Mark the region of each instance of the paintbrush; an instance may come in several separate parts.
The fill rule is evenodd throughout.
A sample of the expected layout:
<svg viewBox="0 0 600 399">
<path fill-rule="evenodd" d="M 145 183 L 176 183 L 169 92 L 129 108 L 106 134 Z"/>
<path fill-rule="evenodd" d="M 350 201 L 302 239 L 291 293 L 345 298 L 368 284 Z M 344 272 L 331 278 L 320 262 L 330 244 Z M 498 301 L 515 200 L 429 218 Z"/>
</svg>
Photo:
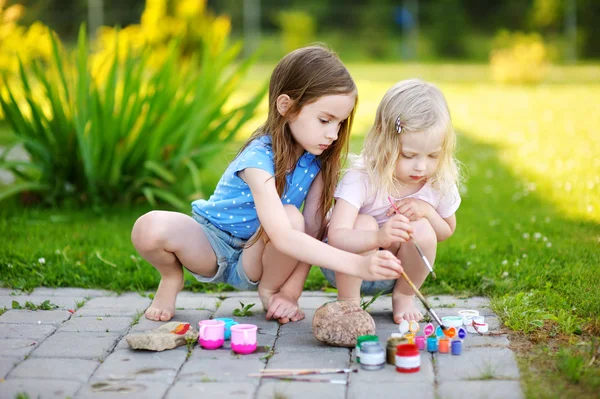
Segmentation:
<svg viewBox="0 0 600 399">
<path fill-rule="evenodd" d="M 410 237 L 417 251 L 434 278 L 435 279 L 437 278 L 435 273 L 429 261 L 422 250 L 420 246 L 417 242 L 412 235 Z M 398 215 L 400 213 L 398 209 L 395 205 L 391 198 L 391 197 L 388 196 L 388 200 Z"/>
<path fill-rule="evenodd" d="M 356 372 L 359 370 L 355 369 L 272 369 L 270 370 L 260 370 L 260 374 L 250 374 L 247 376 L 251 377 L 268 376 L 266 375 L 282 376 L 310 375 L 325 374 L 342 374 Z"/>
<path fill-rule="evenodd" d="M 347 380 L 331 379 L 320 379 L 302 378 L 298 378 L 286 376 L 265 375 L 261 378 L 267 378 L 274 379 L 291 382 L 302 382 L 323 383 L 327 383 L 347 385 Z"/>
<path fill-rule="evenodd" d="M 441 320 L 429 305 L 424 297 L 403 270 L 401 274 L 402 276 L 413 290 L 418 298 L 419 298 L 426 309 L 431 315 L 433 318 L 444 331 L 446 328 L 441 321 Z M 397 214 L 401 214 L 397 208 L 390 197 L 387 198 Z"/>
</svg>

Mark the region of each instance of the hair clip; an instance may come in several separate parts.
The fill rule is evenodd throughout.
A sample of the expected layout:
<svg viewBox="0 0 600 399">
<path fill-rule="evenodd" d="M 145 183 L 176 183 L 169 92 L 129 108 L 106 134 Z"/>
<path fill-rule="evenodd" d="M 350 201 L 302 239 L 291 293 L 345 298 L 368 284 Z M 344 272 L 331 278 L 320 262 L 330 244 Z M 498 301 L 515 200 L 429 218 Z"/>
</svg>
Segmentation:
<svg viewBox="0 0 600 399">
<path fill-rule="evenodd" d="M 395 123 L 397 133 L 401 133 L 402 131 L 401 121 L 401 117 L 399 115 L 396 120 L 396 125 Z"/>
</svg>

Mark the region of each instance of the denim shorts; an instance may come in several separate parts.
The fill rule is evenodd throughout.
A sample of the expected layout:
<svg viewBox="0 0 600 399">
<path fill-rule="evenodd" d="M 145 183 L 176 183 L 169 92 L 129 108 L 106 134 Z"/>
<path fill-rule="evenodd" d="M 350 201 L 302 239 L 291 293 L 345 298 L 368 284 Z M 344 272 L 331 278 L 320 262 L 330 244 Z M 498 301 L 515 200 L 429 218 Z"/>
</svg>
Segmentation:
<svg viewBox="0 0 600 399">
<path fill-rule="evenodd" d="M 383 294 L 388 294 L 392 292 L 397 280 L 394 279 L 392 280 L 366 281 L 363 279 L 360 289 L 361 294 L 368 295 L 374 295 L 379 292 L 383 290 Z M 321 271 L 328 282 L 333 286 L 337 288 L 335 277 L 335 272 L 329 269 L 327 269 L 320 267 Z"/>
<path fill-rule="evenodd" d="M 235 237 L 226 232 L 219 229 L 204 217 L 193 212 L 193 217 L 201 226 L 217 258 L 217 273 L 212 277 L 205 277 L 189 271 L 199 282 L 206 283 L 226 283 L 240 290 L 257 290 L 258 282 L 254 282 L 249 279 L 243 268 L 241 255 L 247 240 Z"/>
</svg>

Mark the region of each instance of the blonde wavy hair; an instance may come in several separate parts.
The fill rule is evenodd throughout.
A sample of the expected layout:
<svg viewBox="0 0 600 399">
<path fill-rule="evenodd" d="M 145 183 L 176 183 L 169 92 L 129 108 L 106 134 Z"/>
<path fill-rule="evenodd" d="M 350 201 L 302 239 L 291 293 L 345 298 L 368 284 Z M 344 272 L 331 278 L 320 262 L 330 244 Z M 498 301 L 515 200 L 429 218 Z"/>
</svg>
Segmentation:
<svg viewBox="0 0 600 399">
<path fill-rule="evenodd" d="M 456 139 L 447 103 L 441 91 L 433 84 L 417 79 L 400 81 L 386 92 L 378 107 L 374 124 L 365 138 L 363 149 L 360 155 L 351 158 L 353 169 L 360 170 L 367 174 L 371 183 L 371 195 L 381 192 L 395 195 L 404 184 L 395 177 L 395 169 L 402 150 L 401 136 L 406 133 L 443 134 L 444 139 L 437 169 L 430 180 L 432 186 L 444 194 L 454 184 L 459 184 L 461 179 L 459 162 L 455 159 Z M 401 133 L 397 132 L 396 124 L 399 117 L 401 127 Z"/>
</svg>

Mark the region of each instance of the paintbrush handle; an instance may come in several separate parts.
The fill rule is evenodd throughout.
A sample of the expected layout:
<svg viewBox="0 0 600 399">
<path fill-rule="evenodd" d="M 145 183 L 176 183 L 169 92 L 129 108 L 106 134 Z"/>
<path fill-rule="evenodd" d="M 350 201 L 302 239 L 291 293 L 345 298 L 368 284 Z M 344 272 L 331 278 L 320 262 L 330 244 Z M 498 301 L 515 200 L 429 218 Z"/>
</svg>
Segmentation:
<svg viewBox="0 0 600 399">
<path fill-rule="evenodd" d="M 440 318 L 437 315 L 431 308 L 427 302 L 425 298 L 414 284 L 406 274 L 405 272 L 402 272 L 401 275 L 413 290 L 417 296 L 421 301 L 427 310 L 432 316 L 437 323 L 444 329 L 445 328 L 442 323 Z"/>
</svg>

